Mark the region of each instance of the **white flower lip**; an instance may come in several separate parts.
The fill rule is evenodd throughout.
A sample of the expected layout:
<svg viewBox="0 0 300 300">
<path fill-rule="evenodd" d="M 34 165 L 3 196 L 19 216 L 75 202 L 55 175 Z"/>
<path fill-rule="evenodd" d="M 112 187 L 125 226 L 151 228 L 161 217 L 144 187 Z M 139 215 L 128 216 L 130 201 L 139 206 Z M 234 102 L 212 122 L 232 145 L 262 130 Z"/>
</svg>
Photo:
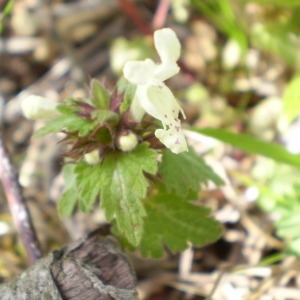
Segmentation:
<svg viewBox="0 0 300 300">
<path fill-rule="evenodd" d="M 174 62 L 174 63 L 178 60 L 180 56 L 181 46 L 179 41 L 174 31 L 168 28 L 166 28 L 159 30 L 155 31 L 154 35 L 154 39 L 155 47 L 160 57 L 160 58 L 163 63 L 168 62 Z"/>
<path fill-rule="evenodd" d="M 181 129 L 181 124 L 178 118 L 179 112 L 185 117 L 183 111 L 169 88 L 164 83 L 164 81 L 178 73 L 180 69 L 177 64 L 180 55 L 181 47 L 178 39 L 174 31 L 168 28 L 157 30 L 154 34 L 154 43 L 161 60 L 161 64 L 155 64 L 150 58 L 143 61 L 131 61 L 126 63 L 123 70 L 124 76 L 127 80 L 137 86 L 136 93 L 131 105 L 130 111 L 134 119 L 139 122 L 146 112 L 162 122 L 163 128 L 156 130 L 155 135 L 165 146 L 175 153 L 179 153 L 184 151 L 188 151 L 186 141 Z"/>
<path fill-rule="evenodd" d="M 56 109 L 57 103 L 50 99 L 35 95 L 33 95 L 26 97 L 21 103 L 21 109 L 23 113 L 23 114 L 27 119 L 36 120 L 49 120 L 53 118 L 58 115 L 58 111 Z"/>
</svg>

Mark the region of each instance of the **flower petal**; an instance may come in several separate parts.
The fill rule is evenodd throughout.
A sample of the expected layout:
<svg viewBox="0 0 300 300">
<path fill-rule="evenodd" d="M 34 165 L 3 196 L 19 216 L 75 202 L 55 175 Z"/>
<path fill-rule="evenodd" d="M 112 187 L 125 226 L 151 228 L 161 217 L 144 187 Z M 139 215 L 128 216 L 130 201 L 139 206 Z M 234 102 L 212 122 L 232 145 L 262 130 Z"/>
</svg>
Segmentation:
<svg viewBox="0 0 300 300">
<path fill-rule="evenodd" d="M 134 84 L 139 85 L 146 85 L 151 84 L 152 81 L 155 75 L 156 67 L 155 63 L 150 59 L 146 59 L 145 61 L 130 61 L 126 63 L 123 70 L 124 76 L 127 80 Z"/>
<path fill-rule="evenodd" d="M 141 102 L 139 98 L 137 97 L 137 93 L 136 93 L 131 104 L 130 109 L 131 115 L 134 121 L 139 122 L 141 121 L 145 113 L 145 111 L 141 104 Z"/>
<path fill-rule="evenodd" d="M 177 154 L 188 150 L 187 144 L 185 138 L 181 129 L 177 131 L 173 128 L 171 128 L 167 130 L 159 129 L 155 131 L 155 135 L 161 142 L 162 143 L 174 153 Z"/>
<path fill-rule="evenodd" d="M 56 109 L 57 103 L 50 99 L 35 95 L 33 95 L 26 97 L 21 103 L 21 108 L 24 115 L 27 119 L 36 120 L 49 120 L 55 117 L 59 114 L 57 110 Z"/>
<path fill-rule="evenodd" d="M 156 66 L 155 78 L 160 81 L 164 81 L 168 79 L 178 73 L 180 69 L 176 63 L 173 63 L 169 62 L 171 63 L 167 63 L 161 64 Z"/>
<path fill-rule="evenodd" d="M 154 86 L 150 86 L 145 88 L 139 87 L 137 89 L 137 93 L 136 95 L 140 100 L 141 105 L 147 113 L 151 115 L 155 118 L 161 120 L 164 126 L 166 125 L 171 126 L 173 120 L 178 118 L 179 113 L 180 111 L 184 115 L 183 111 L 169 88 L 162 83 L 160 85 Z"/>
<path fill-rule="evenodd" d="M 154 44 L 163 64 L 168 63 L 173 63 L 173 64 L 178 60 L 180 56 L 181 46 L 179 41 L 175 33 L 172 29 L 168 28 L 163 28 L 163 29 L 155 31 L 154 36 Z"/>
<path fill-rule="evenodd" d="M 160 108 L 161 107 L 157 107 L 156 102 L 157 101 L 151 102 L 153 101 L 149 99 L 148 94 L 148 90 L 152 87 L 150 86 L 138 86 L 136 90 L 136 95 L 134 96 L 138 99 L 141 106 L 146 112 L 155 118 L 161 120 L 162 118 L 163 113 Z"/>
<path fill-rule="evenodd" d="M 136 93 L 136 97 L 140 100 L 140 104 L 146 112 L 162 122 L 164 129 L 160 129 L 156 130 L 155 134 L 158 139 L 175 153 L 179 153 L 188 150 L 186 142 L 183 134 L 181 128 L 181 123 L 178 116 L 181 111 L 184 116 L 183 112 L 177 101 L 168 87 L 163 84 L 160 86 L 138 86 Z"/>
</svg>

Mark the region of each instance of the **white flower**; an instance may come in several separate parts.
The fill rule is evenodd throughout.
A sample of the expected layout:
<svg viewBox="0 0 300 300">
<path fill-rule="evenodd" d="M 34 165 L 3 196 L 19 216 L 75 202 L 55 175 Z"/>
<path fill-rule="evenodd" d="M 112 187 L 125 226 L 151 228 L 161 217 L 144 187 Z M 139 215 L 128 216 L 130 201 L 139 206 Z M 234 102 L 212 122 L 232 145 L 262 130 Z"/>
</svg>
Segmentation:
<svg viewBox="0 0 300 300">
<path fill-rule="evenodd" d="M 27 119 L 36 120 L 49 120 L 53 118 L 58 115 L 58 111 L 56 109 L 57 103 L 50 99 L 35 95 L 33 95 L 26 97 L 21 103 L 21 108 L 24 115 Z"/>
<path fill-rule="evenodd" d="M 161 64 L 155 64 L 150 58 L 143 61 L 135 61 L 127 62 L 123 70 L 125 78 L 132 83 L 137 85 L 136 92 L 130 110 L 134 119 L 139 122 L 146 112 L 162 122 L 164 128 L 156 130 L 155 135 L 166 147 L 170 148 L 172 152 L 179 153 L 188 150 L 185 138 L 181 129 L 181 123 L 178 117 L 180 111 L 184 117 L 184 113 L 171 91 L 164 83 L 164 81 L 179 72 L 179 68 L 176 62 L 180 55 L 181 46 L 175 32 L 168 28 L 164 29 L 158 30 L 154 33 L 154 43 L 161 60 Z"/>
</svg>

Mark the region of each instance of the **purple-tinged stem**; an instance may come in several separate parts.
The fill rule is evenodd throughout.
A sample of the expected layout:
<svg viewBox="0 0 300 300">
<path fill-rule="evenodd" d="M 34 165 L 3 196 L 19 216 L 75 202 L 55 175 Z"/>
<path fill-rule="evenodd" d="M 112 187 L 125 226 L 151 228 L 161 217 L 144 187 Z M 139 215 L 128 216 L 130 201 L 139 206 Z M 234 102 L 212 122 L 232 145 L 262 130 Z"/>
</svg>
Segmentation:
<svg viewBox="0 0 300 300">
<path fill-rule="evenodd" d="M 3 187 L 14 222 L 20 235 L 26 251 L 29 263 L 31 264 L 35 263 L 36 260 L 40 258 L 42 254 L 35 230 L 33 226 L 29 211 L 26 205 L 26 203 L 22 195 L 22 191 L 21 187 L 18 182 L 18 179 L 2 138 L 0 134 L 0 179 L 2 183 Z"/>
<path fill-rule="evenodd" d="M 160 0 L 159 4 L 158 5 L 152 21 L 152 28 L 155 30 L 159 29 L 165 26 L 167 17 L 171 2 L 170 0 Z"/>
</svg>

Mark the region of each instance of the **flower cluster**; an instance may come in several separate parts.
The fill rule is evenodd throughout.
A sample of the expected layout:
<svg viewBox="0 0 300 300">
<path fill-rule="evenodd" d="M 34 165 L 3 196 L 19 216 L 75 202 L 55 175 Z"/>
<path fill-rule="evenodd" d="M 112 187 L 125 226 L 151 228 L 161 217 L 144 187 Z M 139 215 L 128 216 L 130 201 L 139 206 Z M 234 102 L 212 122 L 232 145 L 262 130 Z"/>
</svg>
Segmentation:
<svg viewBox="0 0 300 300">
<path fill-rule="evenodd" d="M 125 64 L 123 71 L 125 78 L 131 83 L 136 85 L 136 91 L 130 107 L 131 116 L 136 122 L 140 122 L 146 112 L 162 122 L 163 128 L 155 130 L 155 136 L 168 148 L 175 153 L 179 153 L 188 150 L 186 141 L 181 128 L 181 124 L 179 117 L 180 112 L 185 117 L 184 113 L 170 89 L 163 82 L 178 73 L 179 69 L 177 62 L 180 55 L 181 46 L 175 32 L 168 28 L 165 28 L 154 32 L 154 43 L 161 60 L 161 64 L 155 64 L 150 58 L 143 61 L 130 61 Z M 22 101 L 22 109 L 25 116 L 29 119 L 39 119 L 50 120 L 61 114 L 57 109 L 57 104 L 49 99 L 42 97 L 33 95 Z M 135 148 L 138 142 L 134 134 L 133 142 L 127 136 L 121 137 L 121 140 L 117 142 L 117 147 L 123 151 L 130 151 Z M 91 114 L 91 110 L 96 110 L 96 107 L 92 107 L 88 104 L 81 101 L 73 102 L 81 109 L 75 114 L 80 115 L 81 110 L 89 109 L 82 117 L 90 119 L 96 114 Z M 105 103 L 110 107 L 105 107 L 105 113 L 114 114 L 118 114 L 118 109 L 113 109 L 116 96 L 112 95 L 108 103 Z M 108 126 L 105 121 L 101 126 Z M 108 114 L 106 119 L 110 119 Z M 103 89 L 99 86 L 98 90 Z M 120 102 L 116 103 L 120 106 Z"/>
<path fill-rule="evenodd" d="M 123 70 L 125 78 L 130 82 L 137 85 L 136 93 L 130 108 L 132 116 L 139 123 L 146 112 L 163 123 L 163 129 L 157 129 L 155 132 L 156 137 L 167 147 L 174 153 L 179 153 L 188 150 L 185 138 L 181 128 L 181 123 L 178 117 L 180 112 L 185 117 L 183 111 L 179 105 L 173 94 L 170 90 L 163 82 L 179 72 L 179 68 L 176 62 L 180 55 L 181 46 L 175 32 L 168 28 L 157 30 L 154 34 L 154 43 L 161 60 L 161 64 L 155 64 L 150 58 L 143 61 L 131 61 L 126 63 Z"/>
</svg>

